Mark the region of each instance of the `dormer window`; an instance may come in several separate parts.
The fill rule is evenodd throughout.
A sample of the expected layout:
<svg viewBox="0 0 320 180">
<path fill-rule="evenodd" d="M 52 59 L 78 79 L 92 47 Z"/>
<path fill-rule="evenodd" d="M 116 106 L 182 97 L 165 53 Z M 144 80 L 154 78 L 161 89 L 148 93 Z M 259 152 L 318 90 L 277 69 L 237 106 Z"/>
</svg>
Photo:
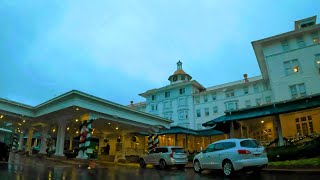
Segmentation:
<svg viewBox="0 0 320 180">
<path fill-rule="evenodd" d="M 173 81 L 177 81 L 177 76 L 173 76 Z"/>
<path fill-rule="evenodd" d="M 296 30 L 309 27 L 312 26 L 314 26 L 316 23 L 316 16 L 314 16 L 312 17 L 306 18 L 301 20 L 295 21 L 295 30 Z"/>
<path fill-rule="evenodd" d="M 181 80 L 185 80 L 185 76 L 183 75 L 181 75 Z"/>
</svg>

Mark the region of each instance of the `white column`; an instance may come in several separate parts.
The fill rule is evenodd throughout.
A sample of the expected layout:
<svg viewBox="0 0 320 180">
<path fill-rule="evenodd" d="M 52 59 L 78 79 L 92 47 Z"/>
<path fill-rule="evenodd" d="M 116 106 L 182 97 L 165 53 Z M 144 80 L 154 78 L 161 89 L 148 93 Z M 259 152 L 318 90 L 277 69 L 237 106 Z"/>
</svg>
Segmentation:
<svg viewBox="0 0 320 180">
<path fill-rule="evenodd" d="M 19 136 L 19 142 L 18 151 L 22 150 L 23 148 L 23 140 L 24 134 L 21 132 Z"/>
<path fill-rule="evenodd" d="M 60 120 L 62 121 L 59 121 L 58 133 L 57 134 L 56 151 L 54 155 L 57 156 L 64 156 L 64 148 L 65 134 L 66 126 L 67 122 L 64 120 Z"/>
<path fill-rule="evenodd" d="M 32 127 L 30 127 L 28 131 L 28 135 L 26 147 L 26 151 L 30 154 L 32 154 L 32 143 L 33 131 L 34 131 Z"/>
<path fill-rule="evenodd" d="M 279 115 L 274 116 L 276 117 L 275 122 L 276 120 L 276 124 L 278 136 L 279 139 L 278 144 L 279 146 L 283 146 L 284 144 L 282 132 L 282 129 Z"/>
<path fill-rule="evenodd" d="M 32 147 L 36 147 L 38 143 L 38 141 L 36 137 Z"/>
<path fill-rule="evenodd" d="M 39 153 L 42 154 L 46 154 L 47 143 L 47 139 L 48 131 L 49 130 L 48 127 L 43 127 L 41 134 L 41 145 Z"/>
</svg>

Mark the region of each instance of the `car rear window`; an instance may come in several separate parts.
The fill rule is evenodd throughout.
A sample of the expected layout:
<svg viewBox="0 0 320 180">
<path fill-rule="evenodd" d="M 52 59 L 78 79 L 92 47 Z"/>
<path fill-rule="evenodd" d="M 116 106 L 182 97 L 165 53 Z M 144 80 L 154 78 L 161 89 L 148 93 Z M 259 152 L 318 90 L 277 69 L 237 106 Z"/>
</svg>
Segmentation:
<svg viewBox="0 0 320 180">
<path fill-rule="evenodd" d="M 172 151 L 175 153 L 184 153 L 183 148 L 172 148 Z"/>
<path fill-rule="evenodd" d="M 240 142 L 241 147 L 254 148 L 260 147 L 260 144 L 255 140 L 244 140 Z"/>
</svg>

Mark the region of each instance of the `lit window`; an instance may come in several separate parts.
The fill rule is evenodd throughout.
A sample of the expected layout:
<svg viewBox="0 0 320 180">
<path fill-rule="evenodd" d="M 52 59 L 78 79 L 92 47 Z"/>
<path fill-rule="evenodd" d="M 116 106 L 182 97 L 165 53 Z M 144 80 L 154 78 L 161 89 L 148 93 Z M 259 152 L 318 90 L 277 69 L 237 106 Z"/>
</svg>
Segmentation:
<svg viewBox="0 0 320 180">
<path fill-rule="evenodd" d="M 318 44 L 320 41 L 319 37 L 317 32 L 315 32 L 311 34 L 312 39 L 314 44 Z"/>
<path fill-rule="evenodd" d="M 293 74 L 296 73 L 300 72 L 301 70 L 299 61 L 296 59 L 292 60 L 283 62 L 284 69 L 285 71 L 285 75 L 288 76 Z"/>
</svg>

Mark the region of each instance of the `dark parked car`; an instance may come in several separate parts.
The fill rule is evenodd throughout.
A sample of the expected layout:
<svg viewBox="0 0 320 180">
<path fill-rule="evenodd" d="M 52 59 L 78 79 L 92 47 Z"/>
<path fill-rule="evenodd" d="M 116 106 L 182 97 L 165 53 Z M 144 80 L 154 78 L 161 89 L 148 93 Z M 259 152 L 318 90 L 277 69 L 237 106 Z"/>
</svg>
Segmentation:
<svg viewBox="0 0 320 180">
<path fill-rule="evenodd" d="M 3 161 L 8 162 L 9 156 L 9 148 L 5 143 L 1 142 L 0 143 L 0 161 Z"/>
</svg>

